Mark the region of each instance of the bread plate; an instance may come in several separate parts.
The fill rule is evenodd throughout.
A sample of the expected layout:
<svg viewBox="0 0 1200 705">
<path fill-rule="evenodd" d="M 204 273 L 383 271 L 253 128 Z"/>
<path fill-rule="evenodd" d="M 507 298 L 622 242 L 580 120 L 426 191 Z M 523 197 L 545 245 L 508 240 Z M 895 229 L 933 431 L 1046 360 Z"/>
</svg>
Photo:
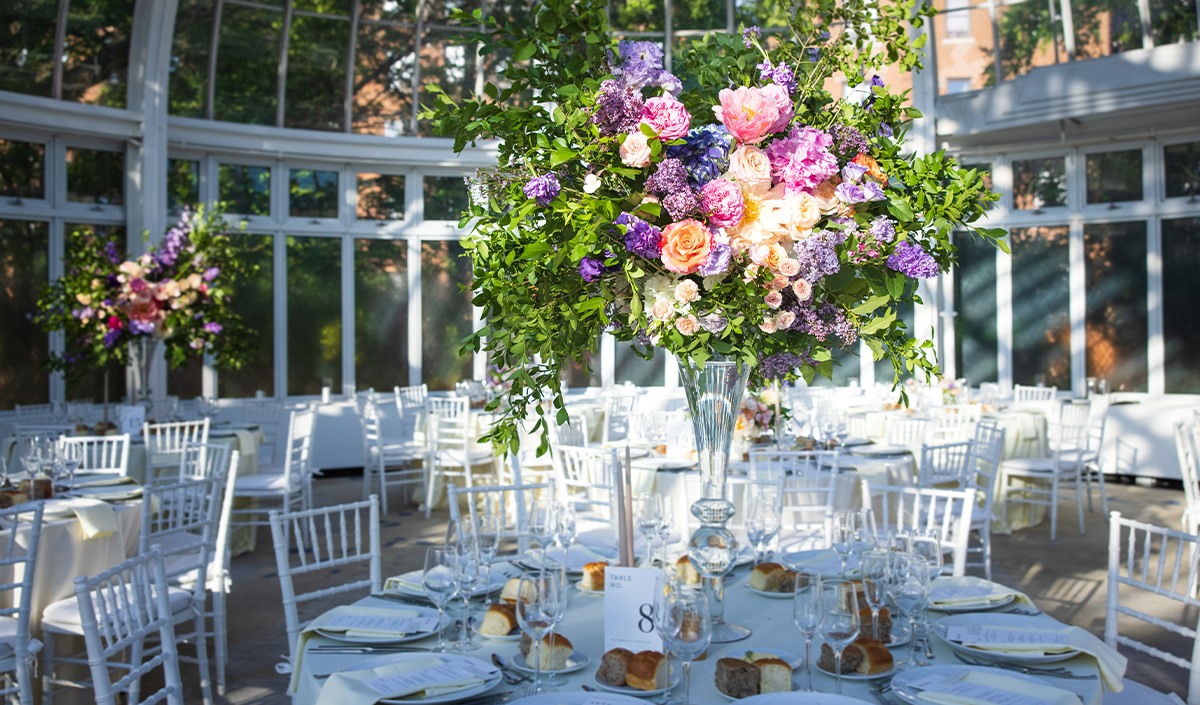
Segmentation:
<svg viewBox="0 0 1200 705">
<path fill-rule="evenodd" d="M 649 690 L 642 690 L 628 686 L 615 686 L 605 683 L 594 677 L 593 679 L 597 686 L 606 691 L 636 697 L 648 697 L 662 694 L 672 689 L 678 685 L 680 681 L 680 674 L 678 670 L 672 668 L 670 671 L 669 684 L 664 688 Z"/>
<path fill-rule="evenodd" d="M 794 593 L 790 592 L 777 592 L 765 591 L 754 588 L 747 585 L 747 589 L 751 592 L 764 597 L 775 599 L 790 599 L 794 597 Z"/>
<path fill-rule="evenodd" d="M 731 649 L 719 655 L 717 659 L 724 658 L 743 659 L 747 652 L 753 652 L 759 654 L 767 654 L 788 662 L 789 666 L 794 670 L 800 668 L 803 664 L 804 660 L 803 656 L 790 651 L 775 648 L 760 647 L 744 648 Z"/>
<path fill-rule="evenodd" d="M 545 674 L 562 674 L 575 672 L 581 670 L 589 665 L 591 661 L 590 657 L 576 650 L 568 659 L 564 668 L 555 670 L 541 670 Z M 535 670 L 527 664 L 525 656 L 518 651 L 509 657 L 509 661 L 511 666 L 516 669 L 532 673 Z"/>
<path fill-rule="evenodd" d="M 891 667 L 885 671 L 874 674 L 861 674 L 856 672 L 850 673 L 844 673 L 840 676 L 845 680 L 854 680 L 865 681 L 888 677 L 896 672 L 896 667 L 894 663 Z M 814 664 L 816 670 L 828 676 L 836 678 L 837 674 L 820 667 L 819 662 Z"/>
</svg>

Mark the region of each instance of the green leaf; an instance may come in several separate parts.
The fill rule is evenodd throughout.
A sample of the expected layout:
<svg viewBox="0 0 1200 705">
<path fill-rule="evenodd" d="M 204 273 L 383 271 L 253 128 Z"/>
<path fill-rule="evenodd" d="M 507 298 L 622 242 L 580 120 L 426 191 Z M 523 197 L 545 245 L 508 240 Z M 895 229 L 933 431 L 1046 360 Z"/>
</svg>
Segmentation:
<svg viewBox="0 0 1200 705">
<path fill-rule="evenodd" d="M 564 148 L 556 148 L 551 155 L 551 166 L 553 167 L 568 161 L 575 159 L 578 153 L 576 151 Z"/>
<path fill-rule="evenodd" d="M 888 203 L 888 210 L 898 219 L 905 222 L 912 222 L 914 213 L 911 206 L 907 201 L 893 196 Z"/>
<path fill-rule="evenodd" d="M 529 40 L 520 40 L 517 44 L 514 50 L 513 61 L 518 63 L 530 59 L 537 51 L 537 47 L 535 43 Z"/>
<path fill-rule="evenodd" d="M 852 313 L 859 315 L 866 315 L 871 313 L 880 307 L 890 302 L 891 297 L 886 296 L 874 295 L 861 305 L 852 309 Z"/>
</svg>

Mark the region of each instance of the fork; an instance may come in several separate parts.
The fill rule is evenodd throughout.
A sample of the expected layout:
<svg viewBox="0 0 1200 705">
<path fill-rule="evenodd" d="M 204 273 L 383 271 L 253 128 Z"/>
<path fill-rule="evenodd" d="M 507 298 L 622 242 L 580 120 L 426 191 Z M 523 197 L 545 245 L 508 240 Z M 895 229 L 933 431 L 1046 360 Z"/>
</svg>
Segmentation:
<svg viewBox="0 0 1200 705">
<path fill-rule="evenodd" d="M 1081 674 L 1074 674 L 1064 667 L 1050 668 L 1031 668 L 1014 664 L 999 662 L 990 663 L 967 658 L 961 654 L 955 652 L 955 656 L 963 663 L 969 665 L 987 667 L 995 667 L 1022 673 L 1026 675 L 1044 676 L 1068 679 L 1093 680 L 1098 677 L 1094 674 L 1087 675 Z"/>
</svg>

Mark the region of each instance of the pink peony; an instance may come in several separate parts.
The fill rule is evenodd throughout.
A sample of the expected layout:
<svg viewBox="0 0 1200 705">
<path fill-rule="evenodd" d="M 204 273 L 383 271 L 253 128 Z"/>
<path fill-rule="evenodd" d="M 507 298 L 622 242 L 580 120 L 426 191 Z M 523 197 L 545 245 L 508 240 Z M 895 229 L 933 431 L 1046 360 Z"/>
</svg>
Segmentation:
<svg viewBox="0 0 1200 705">
<path fill-rule="evenodd" d="M 793 127 L 786 138 L 777 139 L 765 148 L 772 165 L 772 171 L 776 181 L 786 184 L 788 193 L 813 191 L 824 181 L 838 172 L 838 160 L 829 150 L 833 142 L 832 138 L 824 132 L 810 127 Z"/>
<path fill-rule="evenodd" d="M 671 96 L 659 96 L 647 100 L 642 108 L 641 117 L 641 122 L 651 127 L 661 140 L 668 140 L 681 138 L 687 135 L 690 125 L 691 116 L 682 103 Z"/>
<path fill-rule="evenodd" d="M 743 200 L 741 191 L 737 185 L 725 179 L 715 179 L 704 186 L 700 195 L 701 206 L 702 210 L 712 224 L 721 227 L 730 227 L 738 224 L 742 218 L 744 210 Z"/>
<path fill-rule="evenodd" d="M 786 128 L 794 113 L 793 108 L 794 107 L 786 87 L 776 84 L 771 84 L 760 89 L 769 96 L 775 104 L 778 111 L 779 115 L 775 122 L 771 126 L 768 131 L 772 133 L 779 132 Z"/>
<path fill-rule="evenodd" d="M 715 114 L 740 143 L 755 144 L 762 141 L 770 132 L 772 127 L 779 118 L 779 110 L 772 96 L 762 89 L 749 87 L 740 87 L 735 90 L 723 89 L 719 94 L 720 106 L 714 107 Z"/>
<path fill-rule="evenodd" d="M 639 132 L 628 134 L 620 147 L 619 154 L 622 161 L 626 166 L 637 168 L 644 168 L 650 164 L 652 154 L 648 144 L 648 138 Z"/>
</svg>

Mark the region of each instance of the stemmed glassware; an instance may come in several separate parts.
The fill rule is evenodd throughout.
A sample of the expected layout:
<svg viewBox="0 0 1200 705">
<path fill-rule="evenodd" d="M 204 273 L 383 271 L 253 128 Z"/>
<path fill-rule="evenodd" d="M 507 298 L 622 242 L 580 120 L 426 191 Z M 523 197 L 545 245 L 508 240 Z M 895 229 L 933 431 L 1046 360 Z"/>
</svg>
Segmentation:
<svg viewBox="0 0 1200 705">
<path fill-rule="evenodd" d="M 541 683 L 541 660 L 540 655 L 543 635 L 555 625 L 555 616 L 559 611 L 559 601 L 565 601 L 565 597 L 554 580 L 545 571 L 530 571 L 522 574 L 520 579 L 516 609 L 518 624 L 524 633 L 530 637 L 533 645 L 526 660 L 526 664 L 531 666 L 534 672 L 533 693 L 550 692 L 552 689 Z M 533 663 L 529 664 L 529 658 L 533 658 Z"/>
<path fill-rule="evenodd" d="M 672 651 L 683 663 L 684 695 L 683 705 L 690 705 L 690 672 L 691 662 L 700 656 L 708 647 L 711 641 L 711 625 L 707 595 L 702 591 L 676 589 L 662 597 L 662 612 L 656 612 L 655 625 L 659 635 Z"/>
<path fill-rule="evenodd" d="M 556 519 L 554 509 L 554 505 L 548 497 L 538 497 L 532 503 L 529 514 L 529 531 L 531 536 L 538 544 L 542 551 L 543 557 L 543 565 L 550 559 L 548 550 L 557 532 Z"/>
<path fill-rule="evenodd" d="M 560 596 L 548 609 L 551 623 L 547 632 L 551 644 L 555 643 L 554 635 L 556 626 L 561 622 L 565 615 L 568 599 L 566 575 L 567 571 L 565 565 L 547 565 L 541 571 L 547 583 L 552 586 L 554 593 Z M 565 677 L 559 673 L 551 673 L 545 680 L 546 684 L 554 686 L 561 686 L 567 683 Z"/>
<path fill-rule="evenodd" d="M 838 510 L 833 513 L 831 532 L 831 546 L 838 556 L 841 562 L 841 576 L 845 576 L 847 572 L 848 559 L 854 548 L 855 520 L 856 514 L 855 510 Z"/>
<path fill-rule="evenodd" d="M 577 532 L 577 525 L 575 512 L 573 506 L 568 502 L 558 506 L 556 526 L 556 537 L 563 550 L 563 556 L 562 565 L 565 569 L 568 564 L 569 548 L 576 538 Z"/>
<path fill-rule="evenodd" d="M 673 526 L 673 506 L 667 497 L 663 497 L 660 518 L 657 528 L 657 535 L 661 543 L 661 568 L 665 571 L 670 568 L 667 555 L 667 547 L 671 534 Z"/>
<path fill-rule="evenodd" d="M 485 568 L 485 576 L 486 584 L 490 590 L 492 583 L 491 572 L 492 564 L 496 561 L 502 529 L 502 523 L 500 517 L 490 513 L 476 514 L 475 523 L 475 534 L 481 560 Z"/>
<path fill-rule="evenodd" d="M 911 633 L 912 648 L 909 659 L 898 665 L 899 669 L 927 665 L 918 658 L 919 639 L 917 637 L 917 623 L 921 613 L 926 608 L 930 594 L 930 579 L 928 565 L 922 557 L 905 553 L 892 556 L 892 585 L 893 599 L 897 607 L 909 618 Z"/>
<path fill-rule="evenodd" d="M 805 652 L 806 684 L 804 690 L 813 692 L 811 646 L 813 638 L 818 632 L 821 618 L 820 601 L 821 578 L 817 575 L 797 572 L 793 598 L 793 619 L 796 626 L 805 637 Z"/>
<path fill-rule="evenodd" d="M 862 583 L 862 593 L 871 611 L 872 617 L 870 637 L 879 640 L 879 615 L 887 597 L 888 563 L 889 557 L 887 551 L 875 550 L 869 550 L 860 554 L 860 571 Z"/>
<path fill-rule="evenodd" d="M 755 550 L 755 565 L 763 562 L 766 558 L 767 550 L 771 542 L 779 532 L 781 527 L 781 498 L 778 492 L 761 487 L 751 486 L 748 490 L 745 526 L 748 537 Z"/>
<path fill-rule="evenodd" d="M 878 534 L 873 509 L 865 507 L 856 511 L 855 522 L 853 532 L 854 551 L 860 555 L 878 548 Z"/>
<path fill-rule="evenodd" d="M 930 591 L 932 591 L 932 581 L 941 574 L 944 559 L 941 543 L 941 534 L 939 530 L 915 531 L 909 537 L 909 552 L 926 564 L 931 584 Z M 919 630 L 913 633 L 914 640 L 919 638 L 921 642 L 927 644 L 928 640 L 928 618 L 923 609 L 916 624 Z"/>
<path fill-rule="evenodd" d="M 651 565 L 653 558 L 653 539 L 657 536 L 663 508 L 663 496 L 655 492 L 636 496 L 635 514 L 639 530 L 646 542 L 646 566 Z"/>
<path fill-rule="evenodd" d="M 821 582 L 818 601 L 821 614 L 819 630 L 822 639 L 833 650 L 837 683 L 836 691 L 839 695 L 842 691 L 841 666 L 842 651 L 860 635 L 860 614 L 854 582 L 847 580 L 825 580 Z"/>
<path fill-rule="evenodd" d="M 680 582 L 677 574 L 672 570 L 666 570 L 657 577 L 655 582 L 653 612 L 653 622 L 655 630 L 663 640 L 663 655 L 667 662 L 670 670 L 671 646 L 659 629 L 660 616 L 664 614 L 668 607 L 668 597 L 673 594 L 684 589 Z M 671 698 L 669 689 L 660 701 L 658 705 L 681 705 L 681 701 L 677 698 Z"/>
<path fill-rule="evenodd" d="M 439 616 L 437 653 L 447 651 L 444 636 L 445 609 L 456 589 L 455 572 L 453 566 L 453 560 L 448 554 L 448 550 L 443 547 L 428 547 L 426 554 L 425 563 L 422 581 L 425 592 L 430 601 L 438 608 Z"/>
</svg>

